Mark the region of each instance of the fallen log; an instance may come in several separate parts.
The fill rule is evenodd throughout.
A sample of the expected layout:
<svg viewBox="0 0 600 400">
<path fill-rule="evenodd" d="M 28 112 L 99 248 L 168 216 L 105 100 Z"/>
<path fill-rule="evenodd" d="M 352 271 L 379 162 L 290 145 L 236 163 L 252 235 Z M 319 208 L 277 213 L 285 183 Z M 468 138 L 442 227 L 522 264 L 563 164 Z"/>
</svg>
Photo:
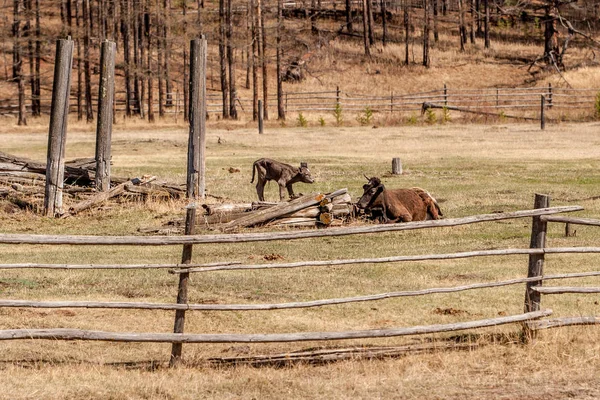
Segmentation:
<svg viewBox="0 0 600 400">
<path fill-rule="evenodd" d="M 2 152 L 0 152 L 0 171 L 9 172 L 19 172 L 34 173 L 45 176 L 46 172 L 46 163 L 38 162 L 25 158 L 19 157 Z M 72 183 L 76 182 L 80 185 L 85 186 L 89 186 L 94 184 L 94 177 L 95 173 L 92 168 L 84 166 L 89 164 L 89 159 L 79 159 L 65 163 L 64 176 L 65 183 Z M 80 161 L 86 160 L 86 162 Z"/>
</svg>

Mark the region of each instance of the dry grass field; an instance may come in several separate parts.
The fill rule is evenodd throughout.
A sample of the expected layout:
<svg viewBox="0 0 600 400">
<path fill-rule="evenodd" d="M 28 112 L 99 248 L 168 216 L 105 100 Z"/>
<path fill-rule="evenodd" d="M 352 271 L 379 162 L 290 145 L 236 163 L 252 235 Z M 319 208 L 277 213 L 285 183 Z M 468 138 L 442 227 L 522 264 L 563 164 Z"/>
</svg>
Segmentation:
<svg viewBox="0 0 600 400">
<path fill-rule="evenodd" d="M 544 331 L 532 345 L 519 345 L 516 325 L 460 333 L 384 339 L 277 344 L 244 344 L 184 345 L 185 365 L 175 370 L 167 369 L 170 345 L 38 340 L 0 342 L 0 399 L 75 399 L 322 398 L 591 399 L 600 397 L 600 340 L 597 326 Z M 586 208 L 576 216 L 599 217 L 600 144 L 598 123 L 550 125 L 543 133 L 536 124 L 454 125 L 383 127 L 334 127 L 284 128 L 272 123 L 260 137 L 254 127 L 233 129 L 212 121 L 207 136 L 207 193 L 233 202 L 255 200 L 256 192 L 250 181 L 252 161 L 264 155 L 294 163 L 307 161 L 317 181 L 314 185 L 296 184 L 296 192 L 327 192 L 346 187 L 355 199 L 362 193 L 363 174 L 381 176 L 388 187 L 424 187 L 436 197 L 447 218 L 532 208 L 534 193 L 549 193 L 552 205 L 580 205 Z M 189 294 L 191 303 L 271 303 L 351 296 L 502 280 L 526 276 L 528 259 L 523 255 L 490 258 L 242 272 L 228 271 L 192 275 Z M 258 312 L 189 312 L 186 333 L 264 333 L 369 329 L 452 323 L 522 313 L 524 287 L 516 286 L 305 309 Z M 194 246 L 194 262 L 232 260 L 256 264 L 273 257 L 286 261 L 424 254 L 529 246 L 530 219 L 523 219 L 456 227 L 371 235 L 278 242 Z M 177 278 L 163 270 L 99 271 L 4 270 L 0 272 L 0 297 L 5 299 L 175 302 Z M 170 220 L 183 217 L 186 201 L 110 204 L 68 219 L 50 219 L 0 203 L 0 232 L 7 233 L 136 235 L 138 228 L 158 226 Z M 185 181 L 187 131 L 184 125 L 167 124 L 148 126 L 129 122 L 116 125 L 113 137 L 113 174 L 121 176 L 157 175 L 160 180 Z M 1 329 L 57 327 L 130 332 L 172 332 L 173 312 L 160 311 L 1 308 Z M 181 246 L 155 247 L 1 246 L 1 263 L 20 262 L 69 263 L 175 263 L 181 259 Z M 424 345 L 469 344 L 469 350 L 436 350 L 425 353 L 409 352 L 397 358 L 347 360 L 323 365 L 298 364 L 286 367 L 212 366 L 206 362 L 209 357 L 247 356 L 313 349 L 383 346 Z M 44 161 L 46 151 L 47 121 L 20 128 L 7 119 L 0 126 L 1 151 Z M 545 296 L 542 308 L 552 308 L 556 316 L 599 315 L 598 295 Z M 560 273 L 596 270 L 600 257 L 577 255 L 547 256 L 546 273 Z M 70 123 L 66 159 L 93 156 L 94 127 Z M 598 228 L 578 226 L 576 237 L 564 237 L 563 226 L 550 225 L 548 246 L 597 246 Z M 389 176 L 392 157 L 402 157 L 404 175 Z M 599 286 L 598 278 L 549 284 Z M 277 198 L 276 186 L 267 185 L 267 201 Z M 230 174 L 229 166 L 241 170 Z"/>
</svg>

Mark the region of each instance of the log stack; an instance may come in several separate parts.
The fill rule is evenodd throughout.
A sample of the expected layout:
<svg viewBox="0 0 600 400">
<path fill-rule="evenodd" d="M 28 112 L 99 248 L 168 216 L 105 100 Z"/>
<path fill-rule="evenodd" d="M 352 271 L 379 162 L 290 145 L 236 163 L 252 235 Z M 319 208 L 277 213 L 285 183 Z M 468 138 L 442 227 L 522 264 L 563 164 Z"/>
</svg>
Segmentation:
<svg viewBox="0 0 600 400">
<path fill-rule="evenodd" d="M 245 227 L 260 226 L 293 227 L 323 227 L 333 225 L 341 225 L 347 219 L 351 217 L 353 209 L 351 197 L 345 188 L 334 192 L 325 194 L 315 193 L 301 196 L 288 202 L 275 203 L 263 202 L 232 204 L 209 205 L 203 206 L 207 211 L 205 215 L 201 216 L 203 223 L 215 228 L 226 232 Z"/>
<path fill-rule="evenodd" d="M 67 196 L 69 203 L 77 203 L 70 206 L 68 214 L 73 214 L 86 208 L 92 207 L 109 198 L 119 196 L 130 199 L 165 198 L 178 198 L 186 196 L 184 185 L 165 182 L 160 183 L 154 182 L 156 178 L 149 179 L 145 177 L 134 179 L 111 176 L 111 191 L 99 193 L 95 189 L 95 170 L 96 164 L 94 158 L 83 158 L 65 162 L 64 188 L 63 193 Z M 32 160 L 0 152 L 0 197 L 4 198 L 20 208 L 29 208 L 35 210 L 40 207 L 43 201 L 46 178 L 46 164 Z"/>
</svg>

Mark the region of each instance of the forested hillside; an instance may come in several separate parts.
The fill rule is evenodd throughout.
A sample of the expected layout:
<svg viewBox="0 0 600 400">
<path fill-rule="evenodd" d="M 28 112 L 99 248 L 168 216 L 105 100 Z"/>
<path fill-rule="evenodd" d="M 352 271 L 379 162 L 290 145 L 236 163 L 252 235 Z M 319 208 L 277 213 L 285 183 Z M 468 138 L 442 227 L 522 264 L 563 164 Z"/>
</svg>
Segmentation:
<svg viewBox="0 0 600 400">
<path fill-rule="evenodd" d="M 266 104 L 265 118 L 284 118 L 285 113 L 277 99 L 287 92 L 318 90 L 340 90 L 371 94 L 407 93 L 440 87 L 444 82 L 467 88 L 535 86 L 551 80 L 556 87 L 597 88 L 596 75 L 600 5 L 594 0 L 308 0 L 303 1 L 279 0 L 96 0 L 4 0 L 2 11 L 0 73 L 0 113 L 19 115 L 19 124 L 26 124 L 29 117 L 47 114 L 50 103 L 56 39 L 70 37 L 75 41 L 71 109 L 79 119 L 93 121 L 97 87 L 100 44 L 106 39 L 117 42 L 116 89 L 116 112 L 128 117 L 139 117 L 152 121 L 179 109 L 184 116 L 187 105 L 189 40 L 205 34 L 209 44 L 207 78 L 210 99 L 215 105 L 210 111 L 223 119 L 256 118 L 259 98 Z"/>
</svg>

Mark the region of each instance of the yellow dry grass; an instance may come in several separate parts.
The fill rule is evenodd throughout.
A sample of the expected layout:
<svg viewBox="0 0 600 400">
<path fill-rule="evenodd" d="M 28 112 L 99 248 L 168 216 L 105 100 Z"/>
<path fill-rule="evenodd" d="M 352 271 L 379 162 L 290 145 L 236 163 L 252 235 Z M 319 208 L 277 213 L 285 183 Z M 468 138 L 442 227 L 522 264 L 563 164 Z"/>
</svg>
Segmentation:
<svg viewBox="0 0 600 400">
<path fill-rule="evenodd" d="M 542 333 L 534 345 L 522 346 L 514 342 L 518 326 L 482 329 L 472 334 L 295 344 L 238 344 L 184 345 L 184 355 L 189 364 L 175 371 L 164 368 L 170 352 L 169 344 L 127 344 L 100 342 L 1 341 L 0 376 L 1 398 L 115 398 L 187 399 L 192 398 L 545 398 L 597 398 L 600 392 L 595 378 L 600 369 L 597 327 L 561 329 Z M 318 182 L 310 186 L 299 184 L 295 191 L 330 191 L 346 186 L 354 198 L 361 194 L 362 174 L 383 176 L 388 187 L 422 186 L 436 196 L 447 218 L 531 208 L 534 192 L 550 193 L 553 205 L 582 205 L 586 209 L 577 216 L 598 217 L 600 209 L 597 198 L 600 151 L 596 123 L 551 125 L 542 133 L 536 125 L 508 124 L 383 128 L 281 128 L 270 124 L 263 136 L 254 129 L 227 130 L 211 120 L 207 138 L 208 193 L 234 201 L 249 201 L 257 196 L 250 180 L 252 161 L 264 155 L 293 163 L 307 160 Z M 249 272 L 221 272 L 191 276 L 190 303 L 274 303 L 459 285 L 521 277 L 526 273 L 527 259 L 519 255 L 494 258 Z M 458 322 L 521 313 L 524 287 L 520 286 L 309 309 L 268 312 L 190 312 L 187 317 L 186 332 L 258 333 L 265 332 L 336 331 Z M 264 262 L 267 255 L 277 254 L 286 261 L 417 254 L 529 246 L 529 220 L 516 220 L 490 224 L 367 236 L 266 243 L 194 246 L 194 262 L 233 260 L 249 263 Z M 174 302 L 177 277 L 162 271 L 57 271 L 5 270 L 0 273 L 0 297 L 14 299 Z M 0 208 L 1 232 L 115 235 L 136 234 L 139 227 L 157 226 L 183 216 L 185 201 L 113 204 L 71 219 L 56 220 L 25 212 L 7 213 Z M 122 175 L 154 174 L 163 179 L 184 182 L 187 135 L 184 125 L 161 124 L 151 127 L 130 122 L 116 125 L 113 138 L 113 174 Z M 434 351 L 429 354 L 408 354 L 398 359 L 346 361 L 323 366 L 298 365 L 288 368 L 208 367 L 205 358 L 278 353 L 316 347 L 384 346 L 427 343 L 431 340 L 446 343 L 465 341 L 478 347 L 468 351 Z M 171 332 L 174 318 L 172 312 L 68 309 L 0 309 L 1 329 L 66 327 L 112 331 Z M 5 246 L 0 246 L 1 262 L 106 263 L 174 263 L 181 258 L 181 246 L 143 248 L 139 247 Z M 0 129 L 2 151 L 39 160 L 45 159 L 46 129 L 43 123 L 25 128 L 4 124 Z M 543 306 L 554 309 L 556 315 L 598 315 L 596 295 L 544 297 Z M 85 124 L 70 124 L 66 159 L 93 155 L 94 130 Z M 548 257 L 547 273 L 563 273 L 597 269 L 597 256 L 566 255 Z M 597 228 L 577 227 L 577 237 L 564 238 L 562 226 L 550 225 L 549 246 L 597 245 Z M 402 157 L 405 174 L 398 177 L 387 176 L 392 157 Z M 598 278 L 563 282 L 598 287 Z M 274 184 L 268 186 L 267 199 L 276 199 Z M 242 170 L 238 173 L 228 173 L 229 166 Z"/>
</svg>

